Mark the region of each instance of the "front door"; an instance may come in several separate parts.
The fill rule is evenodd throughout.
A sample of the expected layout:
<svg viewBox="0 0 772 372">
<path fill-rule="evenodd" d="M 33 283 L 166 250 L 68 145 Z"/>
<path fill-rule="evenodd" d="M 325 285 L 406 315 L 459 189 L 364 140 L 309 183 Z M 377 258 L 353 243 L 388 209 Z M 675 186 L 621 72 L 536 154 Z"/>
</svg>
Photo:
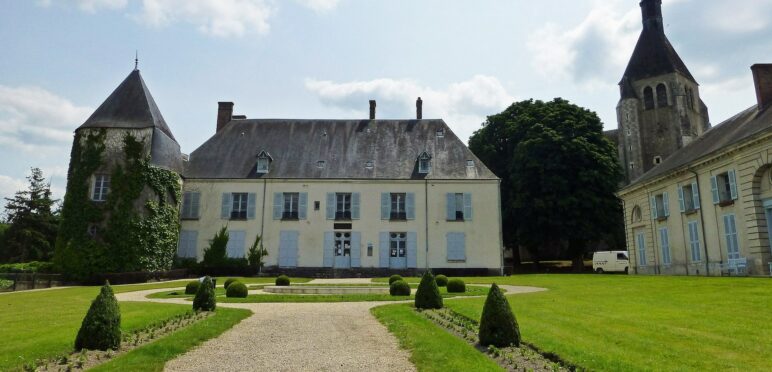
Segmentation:
<svg viewBox="0 0 772 372">
<path fill-rule="evenodd" d="M 335 268 L 351 268 L 351 232 L 335 232 L 334 239 L 334 251 L 333 249 L 335 263 L 334 264 Z"/>
<path fill-rule="evenodd" d="M 406 240 L 406 233 L 402 232 L 402 233 L 391 232 L 390 235 L 390 254 L 389 267 L 393 269 L 407 269 L 407 262 L 406 255 L 407 257 Z"/>
</svg>

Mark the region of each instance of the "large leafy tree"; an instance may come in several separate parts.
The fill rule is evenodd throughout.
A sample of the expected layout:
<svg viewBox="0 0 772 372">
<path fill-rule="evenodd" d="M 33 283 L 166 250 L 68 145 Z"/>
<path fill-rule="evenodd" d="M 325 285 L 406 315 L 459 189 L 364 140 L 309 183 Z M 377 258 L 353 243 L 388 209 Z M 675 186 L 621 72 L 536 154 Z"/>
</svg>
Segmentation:
<svg viewBox="0 0 772 372">
<path fill-rule="evenodd" d="M 499 114 L 489 116 L 483 127 L 470 138 L 470 149 L 495 173 L 502 178 L 502 202 L 505 245 L 513 249 L 522 245 L 537 257 L 540 248 L 549 244 L 560 244 L 567 247 L 576 267 L 580 267 L 582 258 L 590 241 L 605 239 L 617 230 L 622 217 L 620 201 L 615 195 L 621 176 L 614 146 L 602 133 L 602 123 L 595 113 L 559 98 L 549 102 L 529 100 L 515 103 Z"/>
<path fill-rule="evenodd" d="M 28 190 L 18 191 L 13 198 L 5 198 L 7 203 L 5 207 L 7 215 L 7 220 L 10 225 L 4 235 L 2 249 L 0 253 L 0 260 L 4 262 L 23 262 L 35 260 L 47 261 L 52 258 L 58 227 L 58 217 L 54 210 L 55 200 L 51 198 L 50 184 L 45 179 L 42 172 L 39 168 L 31 168 L 31 175 L 27 177 L 29 183 Z"/>
</svg>

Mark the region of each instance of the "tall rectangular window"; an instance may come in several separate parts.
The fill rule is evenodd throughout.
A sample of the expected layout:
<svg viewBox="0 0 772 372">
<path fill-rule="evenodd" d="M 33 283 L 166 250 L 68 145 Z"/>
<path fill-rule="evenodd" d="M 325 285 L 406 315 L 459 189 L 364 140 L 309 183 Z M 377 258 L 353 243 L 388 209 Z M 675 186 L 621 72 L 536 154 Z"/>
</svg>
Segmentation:
<svg viewBox="0 0 772 372">
<path fill-rule="evenodd" d="M 464 204 L 463 194 L 461 193 L 456 193 L 454 202 L 455 204 L 455 210 L 456 220 L 464 220 L 464 210 L 463 206 Z"/>
<path fill-rule="evenodd" d="M 248 193 L 233 193 L 232 198 L 231 219 L 238 220 L 247 218 Z"/>
<path fill-rule="evenodd" d="M 646 266 L 647 264 L 646 252 L 645 239 L 645 235 L 642 231 L 636 234 L 636 242 L 638 253 L 638 266 Z"/>
<path fill-rule="evenodd" d="M 728 257 L 730 259 L 740 259 L 739 245 L 734 214 L 728 214 L 723 216 L 724 224 L 724 231 L 726 242 Z"/>
<path fill-rule="evenodd" d="M 697 262 L 701 261 L 701 257 L 699 235 L 699 226 L 697 221 L 692 221 L 688 223 L 689 236 L 689 240 L 691 255 L 692 262 Z"/>
<path fill-rule="evenodd" d="M 181 219 L 199 219 L 200 197 L 200 192 L 185 192 L 183 195 L 183 200 L 181 214 Z"/>
<path fill-rule="evenodd" d="M 668 228 L 660 228 L 659 230 L 661 250 L 662 250 L 662 261 L 663 265 L 669 266 L 671 263 L 671 258 L 669 241 Z"/>
<path fill-rule="evenodd" d="M 392 232 L 390 235 L 390 257 L 406 257 L 406 233 L 402 233 Z"/>
<path fill-rule="evenodd" d="M 97 201 L 106 201 L 109 190 L 110 184 L 110 180 L 109 175 L 99 174 L 95 176 L 94 187 L 93 189 L 92 200 Z"/>
<path fill-rule="evenodd" d="M 391 193 L 390 196 L 391 209 L 390 210 L 390 220 L 407 220 L 406 207 L 406 202 L 405 204 L 406 197 L 406 193 Z"/>
<path fill-rule="evenodd" d="M 351 193 L 336 193 L 336 201 L 335 220 L 351 220 Z"/>
<path fill-rule="evenodd" d="M 283 193 L 283 208 L 282 219 L 299 219 L 299 211 L 298 207 L 299 203 L 299 193 Z"/>
</svg>

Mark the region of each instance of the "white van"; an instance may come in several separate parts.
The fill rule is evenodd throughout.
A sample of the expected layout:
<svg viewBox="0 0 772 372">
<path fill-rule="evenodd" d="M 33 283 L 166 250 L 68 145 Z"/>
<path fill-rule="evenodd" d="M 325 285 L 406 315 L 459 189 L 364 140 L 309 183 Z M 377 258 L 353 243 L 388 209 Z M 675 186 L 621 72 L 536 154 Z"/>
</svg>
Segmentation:
<svg viewBox="0 0 772 372">
<path fill-rule="evenodd" d="M 593 269 L 596 273 L 613 272 L 623 272 L 627 275 L 629 268 L 629 259 L 626 251 L 600 251 L 598 252 L 594 252 L 593 259 Z"/>
</svg>

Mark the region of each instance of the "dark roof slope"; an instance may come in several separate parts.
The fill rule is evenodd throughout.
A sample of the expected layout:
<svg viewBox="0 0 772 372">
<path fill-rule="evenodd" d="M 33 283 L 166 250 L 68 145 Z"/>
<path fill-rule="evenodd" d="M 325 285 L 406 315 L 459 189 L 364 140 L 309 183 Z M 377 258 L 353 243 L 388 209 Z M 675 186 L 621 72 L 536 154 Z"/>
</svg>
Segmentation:
<svg viewBox="0 0 772 372">
<path fill-rule="evenodd" d="M 176 141 L 140 74 L 139 70 L 133 70 L 126 78 L 85 122 L 77 129 L 86 128 L 133 128 L 137 129 L 153 127 L 158 128 L 172 140 Z"/>
<path fill-rule="evenodd" d="M 679 72 L 696 83 L 696 81 L 691 74 L 688 69 L 671 44 L 662 30 L 654 27 L 644 27 L 639 38 L 631 58 L 623 75 L 622 85 L 625 77 L 632 81 L 651 77 L 669 73 Z"/>
<path fill-rule="evenodd" d="M 495 175 L 478 159 L 450 129 L 443 120 L 321 120 L 266 119 L 262 120 L 233 120 L 192 153 L 184 171 L 185 178 L 222 179 L 255 178 L 296 179 L 496 179 Z M 262 151 L 266 151 L 273 158 L 268 175 L 256 174 L 256 157 Z M 428 175 L 418 173 L 416 159 L 424 151 L 431 155 L 431 170 Z M 474 167 L 467 167 L 467 160 L 474 161 Z M 440 139 L 437 135 L 439 129 L 445 133 Z M 319 161 L 325 161 L 324 167 L 317 166 Z"/>
<path fill-rule="evenodd" d="M 743 111 L 731 118 L 713 127 L 695 140 L 672 154 L 660 164 L 631 183 L 627 188 L 641 184 L 668 173 L 706 157 L 726 147 L 746 140 L 763 132 L 772 130 L 772 109 L 765 110 L 759 113 L 757 105 Z"/>
</svg>

